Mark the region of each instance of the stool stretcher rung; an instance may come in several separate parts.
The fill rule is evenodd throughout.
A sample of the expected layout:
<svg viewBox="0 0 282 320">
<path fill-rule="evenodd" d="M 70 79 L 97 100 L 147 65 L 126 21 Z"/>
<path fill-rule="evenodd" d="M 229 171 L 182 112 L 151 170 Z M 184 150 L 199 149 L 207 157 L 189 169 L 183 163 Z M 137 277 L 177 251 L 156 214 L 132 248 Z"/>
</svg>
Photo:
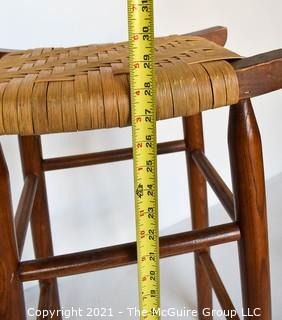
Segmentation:
<svg viewBox="0 0 282 320">
<path fill-rule="evenodd" d="M 19 256 L 21 257 L 24 245 L 26 234 L 32 211 L 38 184 L 38 177 L 35 175 L 28 175 L 25 179 L 23 188 L 15 216 L 15 220 L 16 232 L 18 246 Z"/>
<path fill-rule="evenodd" d="M 120 149 L 86 154 L 70 156 L 53 158 L 43 160 L 43 170 L 47 171 L 71 168 L 92 165 L 114 162 L 119 161 L 132 159 L 133 155 L 132 152 L 132 148 L 123 148 L 125 149 Z M 186 150 L 185 140 L 178 140 L 176 141 L 171 141 L 158 144 L 158 154 L 163 154 L 184 151 Z"/>
<path fill-rule="evenodd" d="M 226 311 L 225 314 L 226 319 L 235 320 L 240 320 L 240 319 L 236 310 L 234 307 L 232 302 L 220 277 L 214 264 L 210 256 L 210 255 L 205 252 L 200 252 L 202 253 L 199 253 L 200 260 L 203 265 L 204 266 L 211 284 L 215 292 L 219 302 L 223 310 Z"/>
<path fill-rule="evenodd" d="M 232 193 L 213 166 L 202 151 L 194 151 L 192 154 L 192 158 L 204 176 L 215 193 L 232 220 L 235 221 L 234 203 L 233 199 L 233 195 Z"/>
<path fill-rule="evenodd" d="M 84 273 L 136 263 L 136 242 L 130 243 L 92 250 L 69 254 L 21 262 L 19 270 L 19 274 L 21 281 L 27 281 L 47 279 Z M 172 235 L 164 236 L 160 238 L 160 257 L 167 257 L 191 252 L 201 250 L 207 247 L 240 240 L 240 232 L 236 223 L 229 223 L 221 225 Z"/>
</svg>

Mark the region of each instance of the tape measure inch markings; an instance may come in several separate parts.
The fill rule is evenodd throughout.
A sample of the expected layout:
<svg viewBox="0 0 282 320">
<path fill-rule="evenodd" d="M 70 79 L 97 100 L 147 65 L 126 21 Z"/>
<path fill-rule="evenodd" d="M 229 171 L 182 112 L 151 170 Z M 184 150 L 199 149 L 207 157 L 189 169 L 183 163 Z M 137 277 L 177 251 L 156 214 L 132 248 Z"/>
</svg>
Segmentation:
<svg viewBox="0 0 282 320">
<path fill-rule="evenodd" d="M 155 320 L 160 318 L 158 312 L 160 304 L 159 259 L 159 242 L 158 219 L 157 192 L 157 165 L 156 124 L 156 100 L 155 95 L 156 87 L 155 83 L 154 42 L 153 0 L 128 0 L 129 45 L 130 51 L 130 78 L 131 100 L 132 125 L 134 164 L 135 197 L 138 268 L 139 300 L 141 319 Z"/>
</svg>

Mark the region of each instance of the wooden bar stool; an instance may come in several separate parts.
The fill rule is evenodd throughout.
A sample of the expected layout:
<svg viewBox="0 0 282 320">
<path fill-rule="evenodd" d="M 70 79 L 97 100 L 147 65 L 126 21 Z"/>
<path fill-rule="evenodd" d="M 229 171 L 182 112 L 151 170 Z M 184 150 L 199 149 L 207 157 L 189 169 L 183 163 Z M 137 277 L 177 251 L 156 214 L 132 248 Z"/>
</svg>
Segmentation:
<svg viewBox="0 0 282 320">
<path fill-rule="evenodd" d="M 166 236 L 160 239 L 160 255 L 164 257 L 195 251 L 199 319 L 212 319 L 201 314 L 203 309 L 212 307 L 212 289 L 214 289 L 223 310 L 234 310 L 233 306 L 209 254 L 209 247 L 233 241 L 238 241 L 244 309 L 252 314 L 259 314 L 258 319 L 271 320 L 270 282 L 264 174 L 260 136 L 250 98 L 280 89 L 282 85 L 282 51 L 279 50 L 243 59 L 236 54 L 223 48 L 228 33 L 224 27 L 216 27 L 186 35 L 156 38 L 157 106 L 158 119 L 183 117 L 184 139 L 158 144 L 158 154 L 186 151 L 193 227 L 192 231 Z M 69 275 L 126 265 L 136 262 L 136 243 L 130 243 L 65 255 L 55 256 L 53 252 L 44 173 L 48 171 L 132 159 L 132 149 L 125 149 L 48 159 L 42 157 L 40 134 L 88 130 L 130 125 L 130 116 L 127 43 L 119 43 L 68 48 L 45 48 L 10 52 L 0 51 L 0 134 L 18 134 L 24 180 L 24 185 L 14 220 L 12 211 L 8 171 L 2 150 L 0 156 L 0 319 L 5 320 L 21 320 L 26 319 L 22 282 L 39 279 L 41 292 L 39 302 L 39 309 L 60 309 L 60 304 L 56 278 Z M 228 137 L 233 188 L 233 195 L 204 154 L 204 147 L 201 111 L 231 105 L 230 110 Z M 208 216 L 206 180 L 210 184 L 231 218 L 231 223 L 208 227 Z M 31 226 L 36 259 L 28 261 L 20 261 L 29 222 Z M 133 119 L 133 121 L 151 121 L 150 115 L 144 115 L 144 119 Z"/>
</svg>

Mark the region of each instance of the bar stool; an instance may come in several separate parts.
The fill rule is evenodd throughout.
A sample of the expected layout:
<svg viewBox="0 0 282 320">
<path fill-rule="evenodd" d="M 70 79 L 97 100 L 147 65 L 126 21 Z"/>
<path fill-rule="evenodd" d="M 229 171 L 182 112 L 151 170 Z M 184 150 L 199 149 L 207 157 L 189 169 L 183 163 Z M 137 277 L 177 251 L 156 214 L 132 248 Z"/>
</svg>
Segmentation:
<svg viewBox="0 0 282 320">
<path fill-rule="evenodd" d="M 250 98 L 280 89 L 282 85 L 282 49 L 244 59 L 223 47 L 227 37 L 227 30 L 223 27 L 216 27 L 185 35 L 175 35 L 156 39 L 157 105 L 158 120 L 183 116 L 184 140 L 158 143 L 158 154 L 186 151 L 193 230 L 160 238 L 160 255 L 164 257 L 195 251 L 195 260 L 199 319 L 213 319 L 202 314 L 203 308 L 212 308 L 212 288 L 216 294 L 223 310 L 235 310 L 233 305 L 209 254 L 209 247 L 237 240 L 240 259 L 243 305 L 245 310 L 263 320 L 271 320 L 270 281 L 264 173 L 260 135 Z M 24 180 L 24 186 L 14 219 L 12 211 L 8 169 L 1 149 L 0 162 L 0 319 L 5 320 L 21 320 L 26 319 L 22 282 L 40 280 L 39 309 L 60 310 L 58 288 L 56 278 L 80 273 L 121 266 L 136 262 L 136 243 L 130 243 L 76 253 L 54 256 L 52 242 L 44 173 L 46 171 L 119 161 L 133 158 L 131 148 L 56 158 L 43 159 L 41 147 L 40 134 L 77 131 L 130 125 L 130 115 L 127 43 L 119 43 L 68 48 L 45 48 L 10 52 L 0 51 L 0 134 L 18 134 Z M 233 195 L 204 154 L 204 146 L 201 113 L 206 110 L 230 105 L 228 136 L 233 189 Z M 210 184 L 231 218 L 231 223 L 208 227 L 208 216 L 206 180 Z M 26 232 L 30 221 L 36 259 L 28 261 L 21 261 Z M 149 114 L 143 121 L 151 121 Z M 61 319 L 59 314 L 54 319 Z M 245 319 L 252 317 L 246 314 Z"/>
</svg>

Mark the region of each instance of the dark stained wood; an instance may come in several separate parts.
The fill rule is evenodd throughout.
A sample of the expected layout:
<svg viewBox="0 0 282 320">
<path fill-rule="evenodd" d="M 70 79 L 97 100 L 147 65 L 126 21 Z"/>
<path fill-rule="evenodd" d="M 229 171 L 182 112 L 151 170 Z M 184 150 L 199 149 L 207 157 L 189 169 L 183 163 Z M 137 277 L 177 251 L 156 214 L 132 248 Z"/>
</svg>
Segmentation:
<svg viewBox="0 0 282 320">
<path fill-rule="evenodd" d="M 192 157 L 194 161 L 197 165 L 201 172 L 207 180 L 220 201 L 232 220 L 234 221 L 235 219 L 234 206 L 233 197 L 232 193 L 213 166 L 202 151 L 197 150 L 192 153 Z"/>
<path fill-rule="evenodd" d="M 204 143 L 202 121 L 202 114 L 198 114 L 191 117 L 183 118 L 183 123 L 184 137 L 187 149 L 186 156 L 188 179 L 189 185 L 190 203 L 192 222 L 192 228 L 195 230 L 208 227 L 209 222 L 208 216 L 207 195 L 207 189 L 206 182 L 204 177 L 195 163 L 192 157 L 192 152 L 198 150 L 204 153 Z M 205 308 L 212 308 L 212 292 L 210 283 L 204 268 L 199 259 L 197 251 L 195 254 L 195 266 L 196 276 L 197 292 L 198 310 L 199 320 L 207 320 L 212 319 L 212 316 L 206 316 L 202 313 Z M 208 254 L 209 254 L 209 248 L 207 247 L 202 250 Z"/>
<path fill-rule="evenodd" d="M 23 137 L 19 137 L 19 143 L 21 158 L 23 172 L 24 178 L 30 174 L 37 175 L 38 179 L 38 184 L 36 196 L 34 202 L 33 211 L 31 217 L 31 226 L 35 255 L 37 258 L 49 256 L 53 256 L 53 250 L 51 232 L 49 213 L 47 198 L 45 178 L 42 166 L 42 153 L 40 136 L 27 136 Z M 53 279 L 52 290 L 52 304 L 51 302 L 52 309 L 60 309 L 59 297 L 57 283 L 56 279 Z M 44 287 L 45 283 L 40 281 L 40 288 Z M 55 320 L 61 320 L 61 317 L 56 317 Z"/>
<path fill-rule="evenodd" d="M 213 27 L 190 33 L 189 33 L 186 35 L 199 36 L 205 38 L 218 44 L 222 46 L 224 46 L 226 42 L 227 38 L 227 28 L 222 26 L 217 26 Z"/>
<path fill-rule="evenodd" d="M 123 149 L 113 150 L 101 152 L 86 154 L 62 157 L 52 158 L 43 160 L 43 167 L 44 171 L 49 171 L 54 170 L 71 168 L 83 166 L 93 165 L 106 163 L 127 160 L 132 159 L 133 155 L 132 148 L 125 148 Z M 158 144 L 158 154 L 164 154 L 168 153 L 184 151 L 186 149 L 184 140 L 179 140 L 177 141 L 173 141 L 161 143 Z"/>
<path fill-rule="evenodd" d="M 268 239 L 267 230 L 266 205 L 265 186 L 262 154 L 260 134 L 250 100 L 245 100 L 235 105 L 230 107 L 229 125 L 228 134 L 229 148 L 233 190 L 235 205 L 235 212 L 242 236 L 239 242 L 239 251 L 243 298 L 243 303 L 245 310 L 249 309 L 252 313 L 255 308 L 261 308 L 261 313 L 260 320 L 271 320 L 271 314 L 270 280 L 269 267 Z"/>
<path fill-rule="evenodd" d="M 17 271 L 19 263 L 19 258 L 16 240 L 11 198 L 10 189 L 10 185 L 8 169 L 4 157 L 1 146 L 0 144 L 0 229 L 1 227 L 0 234 L 0 320 L 25 320 L 25 309 L 24 304 L 23 287 L 18 277 Z"/>
<path fill-rule="evenodd" d="M 1 49 L 0 47 L 0 58 L 8 53 L 15 51 L 16 50 L 8 49 Z"/>
<path fill-rule="evenodd" d="M 235 69 L 236 70 L 240 70 L 250 68 L 252 68 L 257 65 L 261 65 L 265 64 L 278 62 L 281 63 L 282 53 L 282 49 L 276 49 L 278 50 L 269 51 L 269 52 L 256 55 L 233 61 L 232 64 Z"/>
<path fill-rule="evenodd" d="M 22 281 L 27 281 L 72 275 L 87 272 L 122 266 L 135 263 L 137 258 L 136 254 L 136 242 L 125 244 L 75 253 L 27 261 L 21 262 L 19 274 Z M 160 237 L 160 256 L 165 257 L 177 255 L 203 249 L 207 247 L 238 240 L 240 237 L 239 229 L 235 222 L 222 225 L 171 235 Z"/>
<path fill-rule="evenodd" d="M 28 175 L 25 179 L 24 185 L 15 217 L 15 221 L 17 240 L 18 245 L 19 257 L 21 257 L 23 251 L 26 234 L 30 220 L 31 215 L 33 207 L 35 196 L 37 190 L 38 180 L 37 176 L 33 175 Z"/>
<path fill-rule="evenodd" d="M 277 90 L 282 88 L 282 49 L 281 49 L 257 55 L 252 57 L 246 58 L 232 62 L 232 64 L 236 71 L 239 83 L 240 91 L 240 99 L 244 99 L 253 97 Z"/>
<path fill-rule="evenodd" d="M 52 281 L 44 281 L 44 282 L 41 287 L 39 301 L 38 306 L 38 310 L 44 311 L 42 310 L 48 310 L 52 309 L 52 304 L 51 306 L 52 298 L 52 292 L 53 290 L 52 285 Z M 44 320 L 47 318 L 44 319 L 43 316 L 39 316 L 38 315 L 37 320 Z M 51 320 L 51 316 L 48 320 L 50 319 Z"/>
<path fill-rule="evenodd" d="M 199 255 L 201 262 L 205 268 L 206 271 L 208 275 L 210 281 L 215 292 L 219 302 L 222 308 L 225 312 L 225 318 L 229 320 L 240 320 L 240 319 L 236 310 L 226 290 L 224 285 L 210 256 L 206 253 L 200 253 Z"/>
</svg>

